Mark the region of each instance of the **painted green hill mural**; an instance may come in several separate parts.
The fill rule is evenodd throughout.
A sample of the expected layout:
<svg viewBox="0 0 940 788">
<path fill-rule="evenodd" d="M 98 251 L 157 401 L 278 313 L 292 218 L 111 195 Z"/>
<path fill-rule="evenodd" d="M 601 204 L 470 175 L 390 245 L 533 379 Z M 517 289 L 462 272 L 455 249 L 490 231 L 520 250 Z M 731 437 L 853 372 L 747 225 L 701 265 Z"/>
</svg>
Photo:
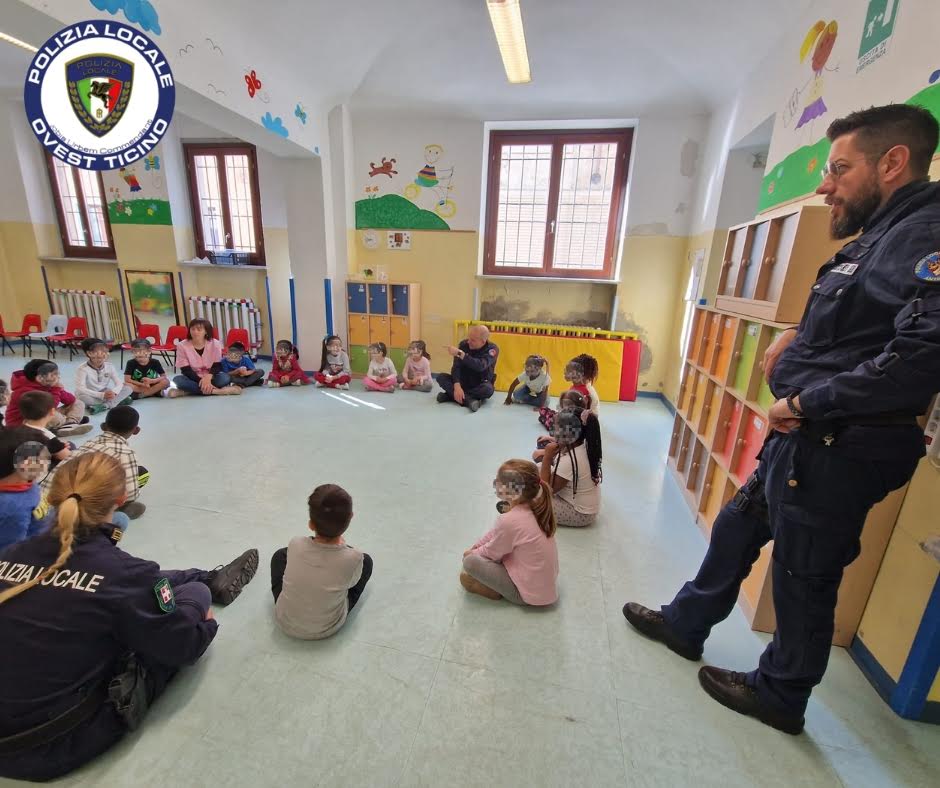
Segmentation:
<svg viewBox="0 0 940 788">
<path fill-rule="evenodd" d="M 769 169 L 763 179 L 758 212 L 764 211 L 772 207 L 806 195 L 815 190 L 821 181 L 821 170 L 827 159 L 830 146 L 829 141 L 824 137 L 814 144 L 799 148 Z M 927 109 L 940 121 L 940 82 L 922 90 L 903 103 L 922 106 Z"/>
<path fill-rule="evenodd" d="M 108 212 L 110 223 L 115 224 L 172 225 L 170 205 L 167 200 L 139 198 L 134 200 L 114 201 L 108 203 Z"/>
<path fill-rule="evenodd" d="M 436 230 L 450 230 L 449 224 L 435 213 L 420 208 L 409 200 L 397 194 L 388 194 L 381 197 L 361 199 L 355 203 L 356 215 L 356 228 Z"/>
</svg>

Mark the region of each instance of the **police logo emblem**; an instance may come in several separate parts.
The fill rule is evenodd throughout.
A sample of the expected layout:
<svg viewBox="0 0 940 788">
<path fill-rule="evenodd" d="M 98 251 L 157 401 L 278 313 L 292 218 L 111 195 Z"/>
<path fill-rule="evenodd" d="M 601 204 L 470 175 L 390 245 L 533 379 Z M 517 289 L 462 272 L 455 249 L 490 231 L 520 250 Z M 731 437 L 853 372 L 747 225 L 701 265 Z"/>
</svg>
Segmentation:
<svg viewBox="0 0 940 788">
<path fill-rule="evenodd" d="M 154 587 L 154 591 L 156 596 L 159 608 L 165 613 L 172 613 L 176 608 L 175 597 L 171 586 L 167 578 L 162 578 Z"/>
<path fill-rule="evenodd" d="M 124 115 L 131 97 L 133 82 L 134 65 L 130 61 L 111 55 L 97 53 L 70 61 L 66 65 L 65 74 L 71 107 L 85 128 L 98 137 L 102 137 L 110 132 Z"/>
<path fill-rule="evenodd" d="M 940 251 L 925 256 L 914 265 L 914 275 L 918 280 L 930 283 L 940 283 Z"/>
<path fill-rule="evenodd" d="M 69 165 L 88 170 L 114 170 L 153 156 L 153 150 L 168 130 L 175 103 L 175 84 L 168 62 L 156 44 L 138 28 L 112 20 L 90 20 L 75 23 L 57 33 L 38 49 L 29 66 L 24 87 L 24 104 L 29 124 L 44 149 L 57 159 Z"/>
</svg>

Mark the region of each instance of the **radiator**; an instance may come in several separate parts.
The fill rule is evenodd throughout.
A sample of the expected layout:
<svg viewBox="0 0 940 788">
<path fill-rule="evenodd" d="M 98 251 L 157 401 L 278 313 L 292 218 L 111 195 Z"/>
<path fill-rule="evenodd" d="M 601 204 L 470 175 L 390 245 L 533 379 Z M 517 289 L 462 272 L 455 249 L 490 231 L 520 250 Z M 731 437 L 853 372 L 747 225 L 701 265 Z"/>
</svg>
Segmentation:
<svg viewBox="0 0 940 788">
<path fill-rule="evenodd" d="M 124 341 L 125 335 L 122 311 L 118 301 L 103 291 L 74 290 L 69 289 L 52 289 L 53 313 L 62 314 L 68 317 L 84 317 L 88 326 L 89 335 L 111 342 Z"/>
<path fill-rule="evenodd" d="M 251 356 L 255 357 L 262 344 L 262 333 L 261 312 L 254 304 L 252 299 L 231 299 L 202 296 L 192 296 L 187 299 L 188 319 L 205 318 L 215 327 L 217 337 L 224 343 L 228 332 L 231 328 L 245 328 L 248 332 Z"/>
</svg>

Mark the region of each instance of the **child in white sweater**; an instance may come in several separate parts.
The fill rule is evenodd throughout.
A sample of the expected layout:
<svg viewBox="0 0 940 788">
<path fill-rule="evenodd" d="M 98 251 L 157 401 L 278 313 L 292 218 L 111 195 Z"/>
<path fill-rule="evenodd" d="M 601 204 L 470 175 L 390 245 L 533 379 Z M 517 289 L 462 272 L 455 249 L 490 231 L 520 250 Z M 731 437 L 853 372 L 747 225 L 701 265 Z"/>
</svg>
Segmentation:
<svg viewBox="0 0 940 788">
<path fill-rule="evenodd" d="M 132 390 L 124 381 L 123 377 L 109 360 L 109 349 L 101 339 L 87 338 L 80 344 L 88 359 L 77 368 L 75 394 L 89 409 L 93 415 L 121 404 L 129 404 Z"/>
</svg>

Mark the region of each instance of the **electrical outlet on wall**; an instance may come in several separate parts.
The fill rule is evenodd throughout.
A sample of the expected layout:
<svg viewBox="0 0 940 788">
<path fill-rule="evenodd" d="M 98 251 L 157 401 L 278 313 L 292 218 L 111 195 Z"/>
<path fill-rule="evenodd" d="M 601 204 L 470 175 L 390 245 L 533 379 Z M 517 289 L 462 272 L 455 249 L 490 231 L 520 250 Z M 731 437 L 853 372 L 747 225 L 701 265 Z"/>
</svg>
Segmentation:
<svg viewBox="0 0 940 788">
<path fill-rule="evenodd" d="M 411 237 L 409 232 L 403 231 L 388 231 L 388 249 L 393 250 L 410 250 L 411 246 Z"/>
</svg>

